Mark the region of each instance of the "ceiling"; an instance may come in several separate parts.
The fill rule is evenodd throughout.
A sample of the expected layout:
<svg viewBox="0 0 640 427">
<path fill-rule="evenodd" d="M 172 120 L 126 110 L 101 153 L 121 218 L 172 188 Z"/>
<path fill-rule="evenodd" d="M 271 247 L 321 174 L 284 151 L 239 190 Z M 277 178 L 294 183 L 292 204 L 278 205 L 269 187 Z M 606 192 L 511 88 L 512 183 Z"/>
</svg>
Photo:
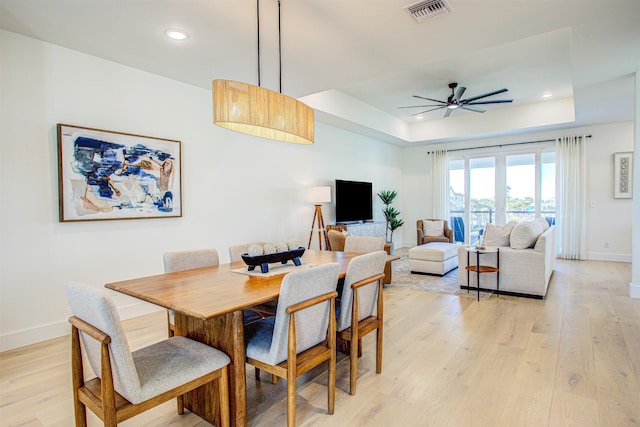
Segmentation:
<svg viewBox="0 0 640 427">
<path fill-rule="evenodd" d="M 282 92 L 305 101 L 317 111 L 315 119 L 400 145 L 417 145 L 628 120 L 634 117 L 634 73 L 640 69 L 640 0 L 599 0 L 447 0 L 453 11 L 417 23 L 405 8 L 413 0 L 282 0 Z M 0 0 L 0 28 L 52 43 L 210 90 L 212 80 L 219 78 L 258 84 L 256 12 L 256 0 Z M 443 118 L 444 110 L 427 113 L 420 119 L 411 114 L 421 111 L 397 107 L 421 104 L 413 95 L 446 100 L 451 81 L 466 87 L 465 98 L 508 87 L 508 92 L 488 99 L 514 99 L 513 103 L 488 105 L 484 114 L 457 110 L 448 118 Z M 277 0 L 261 0 L 260 11 L 261 86 L 279 91 Z M 170 27 L 185 30 L 191 37 L 179 43 L 162 34 Z"/>
</svg>

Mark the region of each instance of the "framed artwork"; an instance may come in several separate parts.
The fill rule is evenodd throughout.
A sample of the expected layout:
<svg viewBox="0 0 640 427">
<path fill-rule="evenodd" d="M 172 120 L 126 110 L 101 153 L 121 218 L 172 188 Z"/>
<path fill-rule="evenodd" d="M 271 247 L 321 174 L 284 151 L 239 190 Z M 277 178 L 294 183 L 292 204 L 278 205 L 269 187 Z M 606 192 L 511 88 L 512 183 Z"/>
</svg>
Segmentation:
<svg viewBox="0 0 640 427">
<path fill-rule="evenodd" d="M 632 198 L 633 192 L 632 183 L 633 185 L 633 152 L 621 152 L 613 154 L 614 169 L 614 198 Z"/>
<path fill-rule="evenodd" d="M 60 222 L 178 217 L 182 217 L 181 150 L 181 141 L 61 124 L 57 124 L 58 148 L 59 202 L 59 218 Z"/>
</svg>

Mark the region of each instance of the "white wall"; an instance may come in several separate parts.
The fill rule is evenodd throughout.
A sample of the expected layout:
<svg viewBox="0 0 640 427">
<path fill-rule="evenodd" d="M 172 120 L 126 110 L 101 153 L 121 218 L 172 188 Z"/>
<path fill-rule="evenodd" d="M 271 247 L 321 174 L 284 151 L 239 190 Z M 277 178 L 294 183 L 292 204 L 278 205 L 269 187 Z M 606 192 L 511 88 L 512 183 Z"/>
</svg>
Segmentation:
<svg viewBox="0 0 640 427">
<path fill-rule="evenodd" d="M 456 145 L 448 145 L 449 149 L 552 139 L 566 135 L 580 135 L 591 134 L 587 147 L 587 241 L 586 246 L 588 259 L 597 260 L 631 262 L 632 199 L 613 199 L 613 168 L 612 154 L 616 152 L 632 151 L 634 146 L 634 122 L 616 123 L 555 131 L 540 132 L 517 136 L 467 141 Z M 404 209 L 407 226 L 403 228 L 403 246 L 415 246 L 416 242 L 415 221 L 432 215 L 432 194 L 429 165 L 427 152 L 432 150 L 437 146 L 423 146 L 403 149 L 403 179 Z M 478 152 L 469 150 L 469 154 Z M 609 247 L 605 247 L 605 241 Z"/>
<path fill-rule="evenodd" d="M 305 201 L 305 187 L 332 184 L 335 178 L 372 181 L 375 190 L 400 188 L 402 181 L 400 148 L 316 122 L 316 145 L 304 146 L 252 138 L 213 126 L 211 92 L 60 47 L 0 30 L 0 152 L 2 156 L 0 225 L 1 235 L 0 272 L 0 351 L 63 335 L 70 331 L 66 319 L 70 313 L 62 291 L 65 280 L 80 280 L 99 286 L 108 282 L 161 273 L 163 251 L 213 246 L 219 250 L 222 262 L 228 261 L 227 246 L 254 240 L 282 241 L 294 236 L 306 247 L 314 207 Z M 58 223 L 57 159 L 55 126 L 60 123 L 180 140 L 183 146 L 183 218 L 65 223 Z M 124 318 L 151 306 L 113 292 Z M 326 223 L 334 221 L 334 206 L 323 207 Z M 381 205 L 375 200 L 376 220 L 382 220 Z"/>
</svg>

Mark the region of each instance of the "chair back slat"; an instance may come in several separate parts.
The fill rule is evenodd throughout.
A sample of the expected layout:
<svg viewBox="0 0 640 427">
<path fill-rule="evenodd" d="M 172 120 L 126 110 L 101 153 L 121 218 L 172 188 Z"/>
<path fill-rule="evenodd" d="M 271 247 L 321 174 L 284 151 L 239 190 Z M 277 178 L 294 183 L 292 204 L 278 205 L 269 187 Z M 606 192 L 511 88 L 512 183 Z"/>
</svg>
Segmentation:
<svg viewBox="0 0 640 427">
<path fill-rule="evenodd" d="M 77 282 L 67 282 L 65 286 L 65 293 L 72 311 L 73 315 L 108 335 L 111 339 L 109 345 L 115 390 L 129 401 L 136 401 L 141 391 L 141 385 L 127 339 L 122 326 L 116 306 L 106 290 Z M 98 377 L 102 378 L 101 365 L 101 343 L 81 332 L 80 334 L 85 351 L 91 367 Z"/>
<path fill-rule="evenodd" d="M 290 306 L 336 290 L 339 271 L 339 263 L 329 263 L 292 272 L 287 274 L 282 281 L 276 314 L 272 340 L 267 363 L 275 365 L 287 359 L 287 340 L 290 315 L 286 313 L 286 309 Z M 313 306 L 292 314 L 296 319 L 296 349 L 299 353 L 320 343 L 326 339 L 327 330 L 330 312 L 330 305 L 329 301 Z"/>
<path fill-rule="evenodd" d="M 340 313 L 336 327 L 339 332 L 351 326 L 351 310 L 353 298 L 353 290 L 350 285 L 365 279 L 384 273 L 387 255 L 383 250 L 365 254 L 352 258 L 348 264 L 340 304 Z M 378 295 L 378 286 L 377 282 L 373 282 L 358 289 L 358 322 L 373 314 L 375 309 Z"/>
</svg>

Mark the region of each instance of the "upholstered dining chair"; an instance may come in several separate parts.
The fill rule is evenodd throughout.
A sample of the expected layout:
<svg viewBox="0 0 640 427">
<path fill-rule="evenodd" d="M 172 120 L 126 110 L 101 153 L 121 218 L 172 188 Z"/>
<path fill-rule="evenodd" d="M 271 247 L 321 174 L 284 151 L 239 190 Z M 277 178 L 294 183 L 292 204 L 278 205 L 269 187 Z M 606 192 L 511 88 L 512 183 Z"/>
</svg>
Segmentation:
<svg viewBox="0 0 640 427">
<path fill-rule="evenodd" d="M 173 398 L 178 398 L 178 414 L 184 413 L 183 394 L 214 381 L 217 385 L 221 425 L 226 426 L 230 425 L 229 410 L 228 368 L 230 360 L 226 354 L 214 348 L 182 336 L 175 336 L 135 351 L 131 352 L 115 305 L 106 290 L 76 282 L 65 283 L 65 291 L 73 316 L 69 318 L 72 328 L 72 379 L 76 426 L 87 426 L 86 408 L 92 410 L 103 422 L 105 426 L 115 426 L 119 423 Z M 98 377 L 85 382 L 81 341 L 89 364 Z"/>
<path fill-rule="evenodd" d="M 249 325 L 245 328 L 245 337 L 247 362 L 255 367 L 287 380 L 287 426 L 294 426 L 296 421 L 296 380 L 299 375 L 324 362 L 328 362 L 328 413 L 333 415 L 335 398 L 336 362 L 335 331 L 335 306 L 336 288 L 340 267 L 336 262 L 303 269 L 288 273 L 282 281 L 276 316 L 264 319 Z"/>
<path fill-rule="evenodd" d="M 385 246 L 385 239 L 381 237 L 350 236 L 347 236 L 344 246 L 344 252 L 351 252 L 368 253 L 378 251 L 383 251 Z"/>
<path fill-rule="evenodd" d="M 230 246 L 228 250 L 229 252 L 230 262 L 242 261 L 242 254 L 248 253 L 248 249 L 251 245 L 255 244 L 263 246 L 266 242 L 253 242 L 251 243 L 242 244 L 234 245 Z M 263 317 L 271 316 L 275 316 L 275 314 L 277 303 L 277 299 L 275 299 L 252 307 L 251 310 L 258 313 Z M 248 323 L 246 319 L 244 323 Z"/>
<path fill-rule="evenodd" d="M 163 253 L 164 272 L 168 273 L 199 268 L 215 266 L 219 265 L 219 256 L 218 251 L 214 248 L 205 248 L 201 249 L 174 251 Z M 251 310 L 243 310 L 244 324 L 261 319 L 262 317 L 258 312 Z M 174 314 L 172 310 L 167 310 L 169 337 L 174 336 L 175 327 L 174 322 Z"/>
<path fill-rule="evenodd" d="M 382 367 L 383 321 L 383 299 L 382 284 L 387 254 L 383 251 L 377 251 L 352 258 L 348 264 L 342 292 L 337 322 L 337 338 L 349 342 L 350 370 L 350 395 L 356 395 L 357 359 L 362 353 L 362 337 L 372 331 L 377 331 L 376 346 L 376 373 L 380 375 Z"/>
</svg>

